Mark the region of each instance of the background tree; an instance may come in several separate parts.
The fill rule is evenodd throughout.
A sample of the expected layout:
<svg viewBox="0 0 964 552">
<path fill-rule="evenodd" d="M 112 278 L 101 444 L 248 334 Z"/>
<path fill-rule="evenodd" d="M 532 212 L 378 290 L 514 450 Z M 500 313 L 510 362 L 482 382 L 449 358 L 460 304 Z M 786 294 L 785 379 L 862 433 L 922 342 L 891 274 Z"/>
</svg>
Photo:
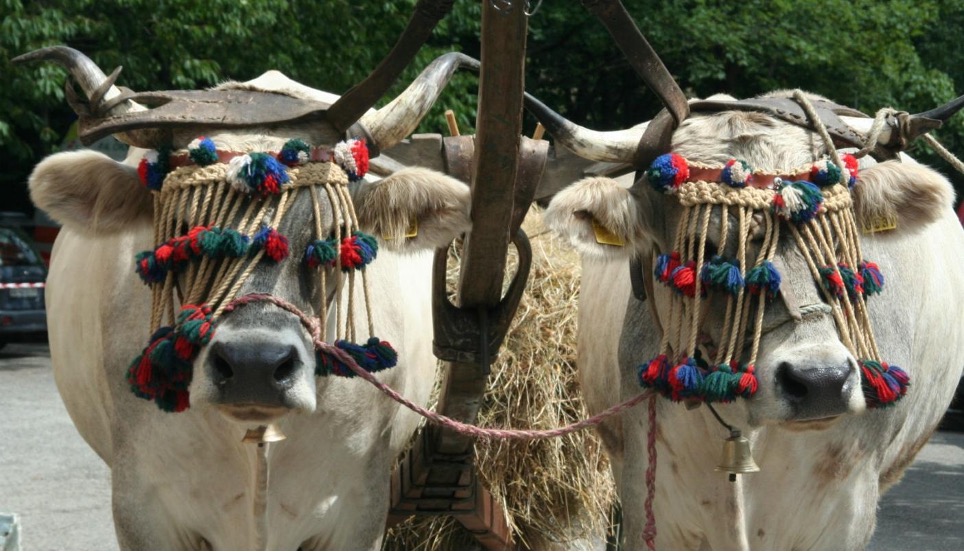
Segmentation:
<svg viewBox="0 0 964 552">
<path fill-rule="evenodd" d="M 0 0 L 0 157 L 6 161 L 0 176 L 1 209 L 31 212 L 24 181 L 35 163 L 59 147 L 74 117 L 62 96 L 66 73 L 54 65 L 12 66 L 9 59 L 35 48 L 65 43 L 86 53 L 107 72 L 120 65 L 125 68 L 118 82 L 135 90 L 205 88 L 227 79 L 246 80 L 274 68 L 309 86 L 340 94 L 365 77 L 391 48 L 407 22 L 416 1 L 207 0 L 201 3 L 183 0 Z M 742 98 L 779 88 L 803 88 L 870 113 L 887 105 L 912 112 L 930 109 L 964 91 L 964 55 L 955 46 L 964 31 L 964 5 L 955 0 L 745 0 L 739 3 L 707 0 L 623 0 L 688 96 L 704 97 L 721 91 Z M 527 89 L 574 121 L 599 129 L 622 128 L 651 118 L 661 106 L 633 72 L 604 29 L 578 2 L 545 1 L 529 20 Z M 461 0 L 387 97 L 395 94 L 435 56 L 451 50 L 479 58 L 480 2 Z M 459 73 L 421 127 L 420 132 L 445 132 L 443 109 L 455 109 L 463 133 L 472 133 L 476 116 L 477 76 Z M 964 145 L 964 118 L 958 116 L 938 136 L 954 152 Z M 947 166 L 920 145 L 914 154 L 944 170 Z M 536 123 L 526 118 L 528 132 Z"/>
</svg>

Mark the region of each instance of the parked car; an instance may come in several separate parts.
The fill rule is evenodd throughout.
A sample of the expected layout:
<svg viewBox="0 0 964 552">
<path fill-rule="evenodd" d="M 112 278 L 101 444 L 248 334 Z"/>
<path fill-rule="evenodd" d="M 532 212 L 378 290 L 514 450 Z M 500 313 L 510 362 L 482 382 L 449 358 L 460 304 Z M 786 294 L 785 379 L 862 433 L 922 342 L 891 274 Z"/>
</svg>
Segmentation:
<svg viewBox="0 0 964 552">
<path fill-rule="evenodd" d="M 44 298 L 46 267 L 41 255 L 31 243 L 29 238 L 17 228 L 13 227 L 0 226 L 0 348 L 11 342 L 33 342 L 45 340 L 47 328 Z"/>
</svg>

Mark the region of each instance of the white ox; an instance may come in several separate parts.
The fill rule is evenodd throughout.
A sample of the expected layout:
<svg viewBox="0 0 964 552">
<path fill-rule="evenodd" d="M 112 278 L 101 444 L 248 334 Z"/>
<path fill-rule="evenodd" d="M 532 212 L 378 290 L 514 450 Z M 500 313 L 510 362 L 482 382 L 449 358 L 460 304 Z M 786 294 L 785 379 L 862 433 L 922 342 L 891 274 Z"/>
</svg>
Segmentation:
<svg viewBox="0 0 964 552">
<path fill-rule="evenodd" d="M 854 193 L 858 224 L 894 216 L 897 229 L 861 236 L 864 258 L 876 260 L 887 280 L 882 295 L 867 300 L 882 358 L 905 369 L 912 379 L 906 396 L 893 407 L 867 409 L 853 355 L 843 346 L 830 316 L 817 309 L 794 320 L 783 302 L 822 305 L 824 300 L 786 231 L 775 257 L 783 265 L 783 291 L 792 292 L 789 300 L 776 300 L 767 310 L 757 364 L 759 390 L 753 398 L 715 406 L 725 422 L 744 430 L 761 471 L 742 476 L 735 484 L 715 470 L 727 432 L 704 407 L 691 409 L 661 398 L 656 406 L 655 543 L 659 549 L 862 549 L 874 533 L 878 498 L 896 482 L 934 431 L 952 397 L 964 360 L 964 232 L 951 209 L 953 190 L 943 176 L 904 157 L 862 168 Z M 554 197 L 546 216 L 552 226 L 582 252 L 583 265 L 578 324 L 578 362 L 583 392 L 590 410 L 596 412 L 640 393 L 638 366 L 656 356 L 661 338 L 648 303 L 655 300 L 656 320 L 667 326 L 669 288 L 656 281 L 646 303 L 633 298 L 627 260 L 636 253 L 672 251 L 671 235 L 681 211 L 677 198 L 655 191 L 644 179 L 634 184 L 628 176 L 619 181 L 597 178 L 582 180 Z M 736 158 L 769 173 L 810 164 L 824 152 L 823 141 L 815 134 L 758 112 L 693 113 L 673 134 L 671 150 L 690 160 L 713 164 Z M 600 430 L 611 458 L 622 507 L 626 549 L 644 548 L 648 421 L 645 405 L 603 425 Z M 585 156 L 607 161 L 630 160 L 640 130 L 598 133 L 563 122 L 555 137 Z M 624 239 L 625 248 L 599 244 L 594 238 L 593 219 Z M 711 329 L 723 314 L 718 310 L 709 312 L 704 332 L 718 342 L 718 330 Z M 711 243 L 719 238 L 719 208 L 710 224 Z M 652 267 L 646 266 L 642 277 L 654 280 Z"/>
<path fill-rule="evenodd" d="M 144 151 L 134 148 L 124 164 L 90 151 L 55 154 L 40 163 L 29 180 L 33 201 L 64 226 L 55 243 L 47 286 L 50 348 L 57 386 L 78 431 L 110 468 L 115 526 L 120 546 L 125 549 L 378 549 L 390 501 L 390 470 L 417 428 L 418 416 L 389 400 L 361 378 L 315 377 L 313 345 L 294 316 L 269 306 L 250 306 L 225 316 L 212 342 L 196 357 L 189 410 L 169 414 L 132 394 L 124 372 L 145 345 L 150 332 L 151 293 L 133 271 L 134 254 L 153 247 L 151 194 L 140 182 L 135 168 Z M 468 188 L 454 179 L 424 169 L 405 169 L 377 183 L 352 192 L 364 226 L 377 236 L 401 236 L 412 221 L 418 219 L 418 236 L 394 250 L 384 247 L 367 270 L 373 292 L 372 313 L 378 336 L 392 343 L 400 355 L 397 367 L 380 373 L 380 379 L 417 403 L 426 404 L 435 380 L 436 362 L 431 349 L 431 252 L 468 228 Z M 290 236 L 292 255 L 278 266 L 262 262 L 240 293 L 266 292 L 283 297 L 312 315 L 319 281 L 301 262 L 310 224 L 288 217 L 280 229 Z M 257 366 L 270 390 L 250 390 L 236 409 L 217 389 L 225 383 L 216 366 L 219 358 Z M 220 150 L 276 152 L 289 136 L 282 130 L 253 129 L 244 133 L 208 132 Z M 388 121 L 372 110 L 363 118 L 383 148 L 410 132 L 420 116 Z M 277 91 L 330 103 L 334 97 L 302 86 L 273 71 L 244 87 Z M 258 471 L 257 446 L 241 442 L 247 429 L 273 421 L 288 437 L 267 447 L 266 473 Z M 269 382 L 278 360 L 272 356 L 281 343 L 293 357 L 283 381 Z M 291 208 L 310 218 L 311 204 Z M 329 229 L 333 223 L 330 206 L 322 205 Z M 104 78 L 94 66 L 93 87 Z M 175 141 L 185 145 L 192 137 L 175 135 Z M 258 492 L 260 478 L 266 477 L 266 493 Z M 310 143 L 316 136 L 298 135 Z"/>
</svg>

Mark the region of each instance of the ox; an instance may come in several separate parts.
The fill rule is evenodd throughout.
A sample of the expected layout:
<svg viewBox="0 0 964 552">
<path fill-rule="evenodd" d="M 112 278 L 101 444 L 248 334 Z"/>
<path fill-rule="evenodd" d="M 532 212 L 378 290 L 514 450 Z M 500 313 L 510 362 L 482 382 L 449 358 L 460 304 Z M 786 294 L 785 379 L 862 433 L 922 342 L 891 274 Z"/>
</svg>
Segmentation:
<svg viewBox="0 0 964 552">
<path fill-rule="evenodd" d="M 601 425 L 600 432 L 610 456 L 622 507 L 626 549 L 645 547 L 646 508 L 650 437 L 655 444 L 655 547 L 673 549 L 864 549 L 875 529 L 877 501 L 896 482 L 935 429 L 951 399 L 964 364 L 964 267 L 964 233 L 952 210 L 953 189 L 939 173 L 902 155 L 878 162 L 863 156 L 852 195 L 856 228 L 879 228 L 887 220 L 891 230 L 858 232 L 863 258 L 876 260 L 888 283 L 879 295 L 865 300 L 880 359 L 903 368 L 891 399 L 906 391 L 902 400 L 881 404 L 834 316 L 863 304 L 835 298 L 815 277 L 790 221 L 777 219 L 771 259 L 783 280 L 772 299 L 754 298 L 752 305 L 767 301 L 756 339 L 751 330 L 739 336 L 732 364 L 685 372 L 705 383 L 713 371 L 736 372 L 755 356 L 756 393 L 716 394 L 715 412 L 699 406 L 712 392 L 689 387 L 682 370 L 662 382 L 670 399 L 655 398 L 653 425 L 644 407 Z M 683 313 L 684 288 L 662 284 L 658 256 L 685 247 L 705 267 L 713 256 L 738 257 L 739 207 L 711 203 L 680 228 L 684 238 L 674 243 L 674 232 L 684 212 L 682 189 L 701 179 L 722 191 L 721 173 L 735 170 L 731 160 L 744 161 L 756 172 L 752 179 L 792 174 L 832 155 L 826 141 L 809 127 L 794 125 L 765 112 L 724 108 L 690 114 L 672 133 L 670 153 L 637 179 L 586 178 L 554 197 L 546 213 L 549 224 L 581 252 L 583 268 L 579 303 L 578 366 L 587 405 L 593 413 L 638 394 L 642 383 L 658 388 L 660 364 L 646 364 L 668 350 L 672 359 L 688 352 L 669 335 L 695 319 L 697 331 L 680 330 L 695 342 L 694 356 L 718 360 L 725 343 L 728 293 L 702 288 L 698 270 Z M 628 130 L 603 133 L 580 127 L 543 108 L 538 115 L 554 137 L 582 155 L 598 161 L 631 162 L 647 124 Z M 722 440 L 732 434 L 714 415 L 746 437 L 760 471 L 732 481 L 716 471 Z M 767 238 L 764 233 L 771 212 L 764 208 L 747 217 L 746 259 L 754 258 Z M 641 288 L 649 292 L 645 302 L 634 297 L 628 260 L 642 258 Z M 677 169 L 681 171 L 666 194 L 653 186 Z M 872 120 L 846 117 L 842 120 L 866 133 Z M 822 250 L 842 247 L 843 236 L 837 235 Z M 821 101 L 808 95 L 800 103 Z"/>
<path fill-rule="evenodd" d="M 135 254 L 158 246 L 153 228 L 161 215 L 137 172 L 146 150 L 133 148 L 123 164 L 91 151 L 54 154 L 39 164 L 28 181 L 33 202 L 64 226 L 54 246 L 47 293 L 51 355 L 58 389 L 79 432 L 111 469 L 113 512 L 120 547 L 127 549 L 377 549 L 381 544 L 389 502 L 391 469 L 417 428 L 418 416 L 388 400 L 361 378 L 321 377 L 313 343 L 298 317 L 269 303 L 251 304 L 221 313 L 212 338 L 195 350 L 189 387 L 169 396 L 160 391 L 154 400 L 169 413 L 132 393 L 127 371 L 152 334 L 152 294 L 134 271 Z M 397 367 L 380 373 L 379 378 L 417 403 L 426 404 L 435 381 L 436 362 L 431 349 L 431 252 L 468 229 L 468 187 L 452 178 L 424 169 L 403 169 L 376 183 L 360 181 L 349 189 L 358 211 L 357 226 L 379 238 L 382 248 L 364 271 L 372 297 L 366 313 L 360 286 L 336 285 L 338 269 L 328 263 L 313 267 L 303 262 L 307 245 L 351 222 L 347 202 L 310 186 L 291 191 L 284 216 L 276 217 L 281 207 L 267 209 L 263 218 L 277 221 L 272 230 L 288 239 L 289 256 L 260 257 L 233 296 L 264 292 L 328 323 L 324 341 L 335 342 L 337 319 L 353 313 L 335 313 L 336 299 L 354 293 L 354 316 L 369 320 L 377 335 L 397 350 Z M 271 126 L 230 130 L 174 128 L 172 143 L 181 149 L 203 133 L 218 152 L 278 152 L 290 137 L 312 144 L 333 144 L 332 131 L 319 124 L 311 127 Z M 425 86 L 437 92 L 439 74 L 426 70 L 415 84 L 381 112 L 369 110 L 361 122 L 371 132 L 370 143 L 385 149 L 412 131 L 434 98 L 417 97 Z M 40 54 L 64 60 L 93 103 L 113 101 L 104 117 L 144 108 L 123 96 L 94 64 L 75 51 L 60 49 Z M 336 97 L 300 85 L 274 71 L 252 82 L 222 85 L 221 90 L 257 91 L 329 105 Z M 262 433 L 265 426 L 278 428 L 288 439 L 276 443 Z M 261 427 L 260 444 L 241 442 L 248 430 Z M 166 279 L 187 298 L 183 273 Z M 333 160 L 307 163 L 341 175 Z M 224 228 L 237 223 L 241 215 L 228 214 Z M 320 274 L 327 274 L 328 288 L 322 288 Z M 419 229 L 414 237 L 404 237 L 409 228 Z M 442 75 L 453 68 L 449 58 Z M 258 202 L 256 193 L 243 202 Z"/>
</svg>

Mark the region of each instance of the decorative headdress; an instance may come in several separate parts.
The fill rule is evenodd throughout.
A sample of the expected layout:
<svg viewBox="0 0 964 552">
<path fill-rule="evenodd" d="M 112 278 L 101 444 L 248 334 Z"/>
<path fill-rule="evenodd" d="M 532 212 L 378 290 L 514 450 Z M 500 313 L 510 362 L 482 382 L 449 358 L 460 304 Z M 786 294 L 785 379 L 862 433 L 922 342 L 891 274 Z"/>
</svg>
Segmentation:
<svg viewBox="0 0 964 552">
<path fill-rule="evenodd" d="M 188 409 L 194 357 L 213 337 L 219 316 L 227 309 L 259 262 L 265 257 L 276 263 L 290 256 L 288 239 L 277 230 L 282 220 L 299 195 L 309 194 L 313 205 L 315 236 L 301 256 L 306 266 L 318 269 L 322 303 L 318 308 L 321 337 L 326 336 L 326 303 L 328 295 L 328 267 L 334 267 L 337 290 L 347 278 L 347 304 L 342 305 L 342 293 L 336 293 L 336 346 L 348 352 L 363 367 L 372 372 L 395 366 L 397 355 L 389 344 L 376 338 L 370 315 L 368 321 L 369 339 L 359 345 L 354 311 L 356 273 L 361 277 L 366 305 L 370 300 L 364 268 L 377 255 L 377 241 L 360 230 L 347 184 L 360 180 L 368 171 L 368 149 L 364 140 L 345 140 L 332 148 L 312 147 L 301 140 L 291 140 L 277 153 L 245 153 L 218 151 L 211 140 L 203 137 L 191 142 L 187 153 L 151 152 L 141 162 L 138 171 L 144 184 L 154 192 L 154 232 L 156 248 L 136 255 L 136 271 L 153 292 L 151 337 L 146 348 L 131 364 L 126 378 L 137 396 L 154 401 L 162 410 L 178 412 Z M 316 375 L 354 376 L 353 372 L 333 355 L 317 352 Z M 333 235 L 326 235 L 321 218 L 321 193 L 329 199 L 336 223 Z"/>
<path fill-rule="evenodd" d="M 657 390 L 673 400 L 701 400 L 707 402 L 725 402 L 753 396 L 758 387 L 755 370 L 766 304 L 778 295 L 782 278 L 772 262 L 782 227 L 789 231 L 801 251 L 831 310 L 841 341 L 859 361 L 863 391 L 869 407 L 886 406 L 901 398 L 907 390 L 908 376 L 902 369 L 881 362 L 864 299 L 881 291 L 884 280 L 876 264 L 862 258 L 850 189 L 858 183 L 858 161 L 851 155 L 843 155 L 836 162 L 824 159 L 805 167 L 777 175 L 756 172 L 743 160 L 732 159 L 722 166 L 711 166 L 690 162 L 674 152 L 656 158 L 646 173 L 647 181 L 658 190 L 677 196 L 683 208 L 676 232 L 674 250 L 657 256 L 654 269 L 656 279 L 675 290 L 669 322 L 665 328 L 659 355 L 639 368 L 640 385 Z M 703 359 L 697 345 L 702 321 L 701 302 L 712 292 L 727 296 L 722 339 L 714 358 Z M 719 253 L 711 255 L 706 246 L 711 213 L 718 205 L 722 209 Z M 758 254 L 750 258 L 751 220 L 755 217 L 763 220 L 763 241 Z M 726 257 L 729 216 L 737 220 L 735 258 Z M 751 337 L 749 352 L 743 351 L 748 332 Z M 669 358 L 674 350 L 680 357 Z"/>
</svg>

